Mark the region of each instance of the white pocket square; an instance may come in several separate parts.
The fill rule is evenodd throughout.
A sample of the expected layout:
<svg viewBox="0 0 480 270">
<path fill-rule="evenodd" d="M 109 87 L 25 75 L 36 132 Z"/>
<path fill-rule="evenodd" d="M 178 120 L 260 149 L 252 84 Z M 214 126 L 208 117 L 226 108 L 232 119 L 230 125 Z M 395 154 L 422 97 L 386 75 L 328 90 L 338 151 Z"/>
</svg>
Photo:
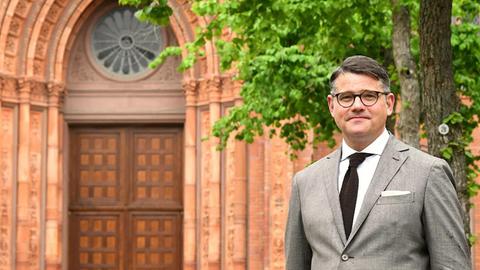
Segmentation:
<svg viewBox="0 0 480 270">
<path fill-rule="evenodd" d="M 382 191 L 381 194 L 382 197 L 396 196 L 407 195 L 411 193 L 410 191 L 393 190 L 385 190 L 387 191 Z"/>
</svg>

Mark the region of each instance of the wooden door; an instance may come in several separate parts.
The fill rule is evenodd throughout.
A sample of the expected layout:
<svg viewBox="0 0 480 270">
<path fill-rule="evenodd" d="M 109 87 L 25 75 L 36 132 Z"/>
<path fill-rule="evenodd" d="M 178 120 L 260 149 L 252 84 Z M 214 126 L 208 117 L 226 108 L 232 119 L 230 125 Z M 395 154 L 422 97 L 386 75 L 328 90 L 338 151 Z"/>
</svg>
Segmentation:
<svg viewBox="0 0 480 270">
<path fill-rule="evenodd" d="M 69 269 L 76 270 L 98 269 L 105 270 L 140 270 L 155 269 L 176 270 L 181 268 L 182 204 L 182 128 L 139 128 L 131 127 L 109 128 L 80 128 L 72 128 L 70 135 L 69 230 Z"/>
</svg>

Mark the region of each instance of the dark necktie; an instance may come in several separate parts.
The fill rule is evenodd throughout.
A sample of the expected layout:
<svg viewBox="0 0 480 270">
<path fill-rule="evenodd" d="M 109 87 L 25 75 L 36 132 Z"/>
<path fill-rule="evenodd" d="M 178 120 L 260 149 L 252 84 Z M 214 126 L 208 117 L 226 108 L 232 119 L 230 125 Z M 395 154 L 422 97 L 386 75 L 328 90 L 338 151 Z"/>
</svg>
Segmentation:
<svg viewBox="0 0 480 270">
<path fill-rule="evenodd" d="M 348 238 L 351 232 L 357 197 L 358 189 L 358 177 L 357 168 L 366 158 L 373 154 L 363 153 L 353 153 L 349 158 L 349 166 L 344 178 L 342 186 L 340 193 L 340 202 L 342 213 L 346 238 Z"/>
</svg>

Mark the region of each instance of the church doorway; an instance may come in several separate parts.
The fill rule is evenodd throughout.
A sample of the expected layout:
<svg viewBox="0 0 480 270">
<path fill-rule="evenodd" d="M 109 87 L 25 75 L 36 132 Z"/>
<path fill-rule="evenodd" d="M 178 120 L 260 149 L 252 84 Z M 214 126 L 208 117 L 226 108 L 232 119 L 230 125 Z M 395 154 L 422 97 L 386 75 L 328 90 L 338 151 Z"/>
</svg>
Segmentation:
<svg viewBox="0 0 480 270">
<path fill-rule="evenodd" d="M 75 126 L 70 128 L 69 135 L 70 144 L 69 189 L 69 265 L 68 269 L 74 270 L 95 269 L 129 270 L 138 269 L 157 269 L 174 270 L 181 269 L 182 255 L 182 223 L 183 209 L 182 200 L 183 129 L 178 126 L 122 126 L 110 127 L 104 126 Z"/>
</svg>

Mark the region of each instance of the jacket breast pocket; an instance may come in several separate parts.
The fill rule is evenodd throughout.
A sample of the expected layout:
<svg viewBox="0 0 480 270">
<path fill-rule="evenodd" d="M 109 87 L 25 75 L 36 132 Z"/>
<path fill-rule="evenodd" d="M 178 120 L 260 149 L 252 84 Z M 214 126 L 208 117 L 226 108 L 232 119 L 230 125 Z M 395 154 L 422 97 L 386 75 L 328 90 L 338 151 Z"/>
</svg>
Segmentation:
<svg viewBox="0 0 480 270">
<path fill-rule="evenodd" d="M 394 204 L 402 204 L 413 203 L 415 200 L 415 193 L 413 192 L 411 193 L 402 195 L 388 196 L 382 196 L 378 199 L 377 204 L 377 205 Z"/>
</svg>

